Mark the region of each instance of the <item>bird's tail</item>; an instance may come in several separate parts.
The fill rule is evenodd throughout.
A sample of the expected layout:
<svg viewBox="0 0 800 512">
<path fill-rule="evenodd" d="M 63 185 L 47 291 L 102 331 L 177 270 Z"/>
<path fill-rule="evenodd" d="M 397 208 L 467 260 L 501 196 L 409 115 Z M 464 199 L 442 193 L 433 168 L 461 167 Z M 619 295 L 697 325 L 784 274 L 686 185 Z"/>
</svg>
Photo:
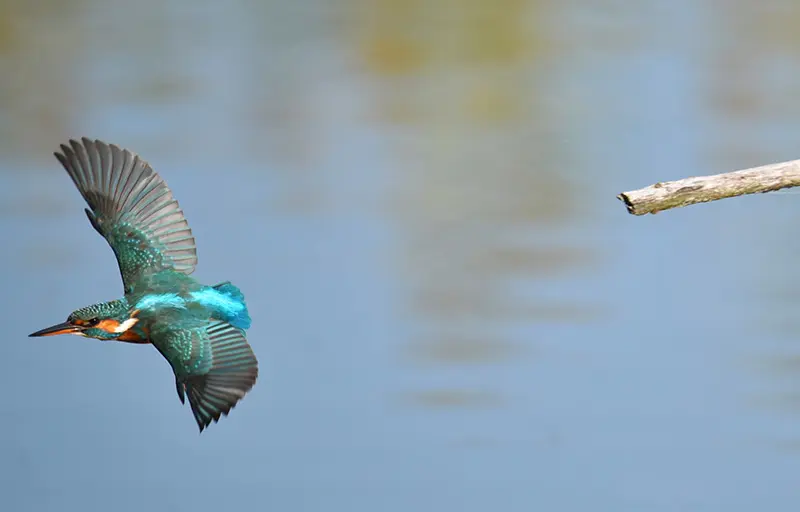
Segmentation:
<svg viewBox="0 0 800 512">
<path fill-rule="evenodd" d="M 245 330 L 249 328 L 251 324 L 251 319 L 245 301 L 245 297 L 239 288 L 228 281 L 215 285 L 213 289 L 226 296 L 242 307 L 235 309 L 225 320 L 235 327 Z"/>
</svg>

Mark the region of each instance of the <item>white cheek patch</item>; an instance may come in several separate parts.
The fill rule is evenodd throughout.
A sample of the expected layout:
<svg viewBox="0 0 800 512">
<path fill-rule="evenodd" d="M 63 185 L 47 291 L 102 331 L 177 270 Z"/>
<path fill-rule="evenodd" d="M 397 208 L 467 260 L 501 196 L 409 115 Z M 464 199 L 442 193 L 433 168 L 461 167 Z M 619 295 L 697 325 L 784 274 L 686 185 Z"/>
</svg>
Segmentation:
<svg viewBox="0 0 800 512">
<path fill-rule="evenodd" d="M 114 333 L 120 334 L 125 332 L 135 325 L 139 320 L 136 318 L 129 318 L 129 319 L 121 323 L 114 329 Z"/>
</svg>

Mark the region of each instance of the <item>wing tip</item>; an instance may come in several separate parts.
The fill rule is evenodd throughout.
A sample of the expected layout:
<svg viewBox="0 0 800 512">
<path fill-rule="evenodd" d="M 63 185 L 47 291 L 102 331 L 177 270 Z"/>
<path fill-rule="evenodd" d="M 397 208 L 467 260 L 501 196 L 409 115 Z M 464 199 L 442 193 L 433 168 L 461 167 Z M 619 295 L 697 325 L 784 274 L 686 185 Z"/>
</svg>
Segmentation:
<svg viewBox="0 0 800 512">
<path fill-rule="evenodd" d="M 154 170 L 147 161 L 131 150 L 93 138 L 84 136 L 77 138 L 71 138 L 65 143 L 59 144 L 60 151 L 54 151 L 54 156 L 65 169 L 80 193 L 98 219 L 104 219 L 103 226 L 112 226 L 117 219 L 126 216 L 141 222 L 142 236 L 147 238 L 162 259 L 159 264 L 187 275 L 194 273 L 198 260 L 194 238 L 183 213 L 163 178 Z M 185 240 L 172 240 L 169 233 L 165 234 L 157 231 L 172 229 L 182 222 L 187 235 Z M 190 258 L 178 258 L 178 254 L 185 251 L 185 246 L 192 247 L 193 253 Z M 160 208 L 175 215 L 169 217 L 159 217 Z M 97 223 L 92 226 L 106 238 L 108 234 L 97 229 Z M 180 219 L 175 220 L 176 214 Z"/>
<path fill-rule="evenodd" d="M 67 140 L 67 144 L 61 143 L 58 145 L 62 152 L 72 152 L 78 150 L 78 148 L 83 148 L 87 149 L 94 146 L 116 147 L 112 144 L 106 143 L 101 139 L 91 138 L 84 136 L 77 138 L 70 138 Z M 55 154 L 58 155 L 57 151 Z"/>
<path fill-rule="evenodd" d="M 198 409 L 202 406 L 194 402 L 190 395 L 190 405 L 197 425 L 201 434 L 204 431 L 213 424 L 218 423 L 220 419 L 228 416 L 236 407 L 243 398 L 243 396 L 227 407 L 218 410 L 203 416 L 203 412 Z"/>
</svg>

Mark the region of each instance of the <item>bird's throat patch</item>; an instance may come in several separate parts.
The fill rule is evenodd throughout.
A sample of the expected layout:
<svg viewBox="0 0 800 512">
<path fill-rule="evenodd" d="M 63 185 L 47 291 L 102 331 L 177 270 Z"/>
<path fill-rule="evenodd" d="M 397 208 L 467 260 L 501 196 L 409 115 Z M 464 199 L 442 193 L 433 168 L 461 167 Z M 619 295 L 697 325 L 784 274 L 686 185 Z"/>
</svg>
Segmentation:
<svg viewBox="0 0 800 512">
<path fill-rule="evenodd" d="M 113 332 L 119 334 L 125 332 L 135 325 L 140 319 L 133 317 L 121 323 L 115 328 Z"/>
<path fill-rule="evenodd" d="M 116 320 L 112 319 L 106 319 L 99 322 L 95 327 L 110 333 L 120 334 L 125 332 L 135 325 L 139 320 L 136 318 L 130 318 L 121 323 Z"/>
</svg>

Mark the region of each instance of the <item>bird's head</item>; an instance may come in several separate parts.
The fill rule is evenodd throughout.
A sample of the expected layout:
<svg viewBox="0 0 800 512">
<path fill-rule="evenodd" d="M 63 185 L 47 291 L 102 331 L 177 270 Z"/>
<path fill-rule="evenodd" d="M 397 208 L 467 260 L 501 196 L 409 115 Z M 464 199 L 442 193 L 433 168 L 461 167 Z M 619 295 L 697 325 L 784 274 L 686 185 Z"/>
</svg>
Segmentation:
<svg viewBox="0 0 800 512">
<path fill-rule="evenodd" d="M 28 335 L 32 337 L 49 336 L 63 334 L 72 334 L 104 340 L 116 339 L 137 323 L 136 312 L 131 312 L 126 301 L 122 300 L 113 301 L 95 304 L 81 308 L 71 313 L 66 321 L 38 331 Z"/>
</svg>

